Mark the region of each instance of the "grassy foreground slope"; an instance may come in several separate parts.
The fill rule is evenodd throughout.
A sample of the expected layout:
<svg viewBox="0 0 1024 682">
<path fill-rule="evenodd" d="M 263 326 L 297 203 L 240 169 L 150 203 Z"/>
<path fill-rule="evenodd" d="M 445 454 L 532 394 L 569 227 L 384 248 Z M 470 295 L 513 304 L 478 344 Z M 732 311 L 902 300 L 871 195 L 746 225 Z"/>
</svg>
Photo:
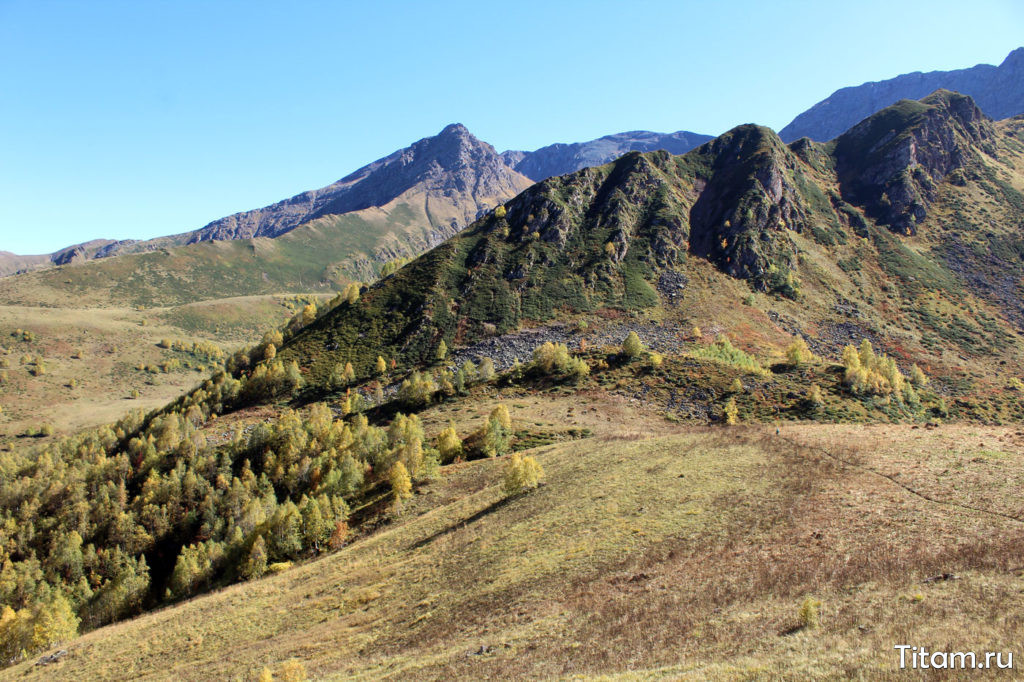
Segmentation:
<svg viewBox="0 0 1024 682">
<path fill-rule="evenodd" d="M 500 460 L 483 460 L 445 467 L 439 480 L 422 486 L 402 514 L 373 534 L 317 561 L 88 634 L 65 645 L 68 654 L 52 665 L 37 666 L 34 659 L 1 673 L 8 679 L 256 678 L 265 666 L 277 671 L 284 660 L 300 659 L 312 677 L 419 679 L 587 675 L 615 678 L 772 679 L 898 678 L 893 642 L 921 643 L 936 649 L 1018 651 L 1024 643 L 1019 558 L 1024 437 L 1009 427 L 949 426 L 928 430 L 904 426 L 786 426 L 780 436 L 762 427 L 719 429 L 672 427 L 621 399 L 595 393 L 570 398 L 516 398 L 513 411 L 517 423 L 589 427 L 593 438 L 537 448 L 534 453 L 547 472 L 546 484 L 534 492 L 506 500 L 496 484 Z M 484 400 L 469 406 L 440 406 L 422 416 L 435 429 L 456 411 L 484 416 L 492 405 Z M 799 616 L 807 597 L 821 601 L 817 622 Z"/>
</svg>

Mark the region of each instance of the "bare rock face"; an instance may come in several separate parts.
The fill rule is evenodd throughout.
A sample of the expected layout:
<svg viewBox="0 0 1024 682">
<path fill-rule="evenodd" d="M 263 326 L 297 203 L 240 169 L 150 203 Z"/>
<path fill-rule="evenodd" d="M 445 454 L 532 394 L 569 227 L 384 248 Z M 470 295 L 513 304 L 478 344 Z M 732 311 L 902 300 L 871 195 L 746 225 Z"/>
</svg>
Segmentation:
<svg viewBox="0 0 1024 682">
<path fill-rule="evenodd" d="M 820 141 L 831 140 L 867 117 L 903 99 L 920 99 L 939 89 L 959 92 L 972 97 L 988 117 L 998 120 L 1024 113 L 1024 48 L 1018 48 L 1009 54 L 1000 66 L 980 65 L 965 69 L 924 73 L 917 72 L 878 82 L 871 82 L 838 90 L 797 117 L 778 133 L 782 139 L 789 142 L 805 137 Z"/>
<path fill-rule="evenodd" d="M 279 236 L 302 224 L 326 215 L 347 213 L 386 204 L 417 185 L 429 195 L 441 196 L 454 193 L 483 197 L 512 196 L 522 189 L 524 183 L 517 173 L 507 166 L 492 146 L 477 139 L 461 124 L 452 124 L 443 129 L 437 136 L 426 138 L 362 168 L 327 187 L 302 193 L 267 207 L 232 215 L 215 221 L 188 235 L 187 242 Z M 489 205 L 471 206 L 470 219 Z"/>
<path fill-rule="evenodd" d="M 946 91 L 939 91 L 920 101 L 904 101 L 865 120 L 837 139 L 835 148 L 836 168 L 846 200 L 861 206 L 880 223 L 901 234 L 914 234 L 919 223 L 925 219 L 928 208 L 935 198 L 936 187 L 952 173 L 963 168 L 980 151 L 992 151 L 991 142 L 995 135 L 991 122 L 970 97 Z"/>
</svg>

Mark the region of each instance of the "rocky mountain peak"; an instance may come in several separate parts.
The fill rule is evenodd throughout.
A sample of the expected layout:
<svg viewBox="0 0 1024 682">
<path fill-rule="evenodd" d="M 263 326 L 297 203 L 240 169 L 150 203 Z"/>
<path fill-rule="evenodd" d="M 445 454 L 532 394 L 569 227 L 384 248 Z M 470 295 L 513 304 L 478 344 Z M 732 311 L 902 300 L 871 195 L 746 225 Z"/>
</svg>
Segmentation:
<svg viewBox="0 0 1024 682">
<path fill-rule="evenodd" d="M 477 139 L 461 123 L 447 125 L 437 136 L 424 138 L 403 149 L 361 168 L 331 185 L 303 193 L 266 207 L 222 218 L 188 235 L 187 242 L 258 237 L 276 237 L 312 220 L 329 215 L 338 215 L 374 207 L 384 206 L 404 193 L 415 190 L 427 193 L 468 193 L 483 198 L 514 196 L 527 181 L 506 165 L 492 146 Z M 473 218 L 480 206 L 469 214 Z"/>
<path fill-rule="evenodd" d="M 1000 65 L 1000 68 L 1019 69 L 1024 69 L 1024 47 L 1020 47 L 1010 52 L 1009 54 Z"/>
<path fill-rule="evenodd" d="M 940 89 L 920 101 L 904 100 L 873 115 L 839 137 L 835 143 L 836 169 L 844 188 L 844 197 L 852 203 L 862 205 L 871 216 L 897 233 L 915 234 L 917 225 L 926 218 L 928 207 L 934 199 L 936 186 L 952 173 L 965 167 L 979 152 L 993 152 L 990 142 L 995 134 L 991 123 L 971 97 Z"/>
<path fill-rule="evenodd" d="M 759 126 L 743 124 L 693 152 L 706 160 L 709 172 L 690 214 L 690 249 L 692 253 L 708 259 L 730 275 L 752 281 L 756 287 L 764 289 L 772 286 L 769 279 L 780 269 L 794 266 L 796 250 L 786 230 L 803 230 L 808 212 L 803 198 L 793 182 L 792 171 L 800 162 L 772 130 Z"/>
<path fill-rule="evenodd" d="M 605 164 L 631 151 L 645 152 L 663 150 L 676 155 L 683 154 L 712 138 L 706 135 L 683 131 L 666 134 L 644 131 L 631 131 L 606 136 L 586 142 L 572 143 L 558 143 L 546 146 L 531 152 L 507 151 L 502 154 L 506 163 L 534 181 L 541 181 L 549 177 L 566 174 L 585 168 Z"/>
</svg>

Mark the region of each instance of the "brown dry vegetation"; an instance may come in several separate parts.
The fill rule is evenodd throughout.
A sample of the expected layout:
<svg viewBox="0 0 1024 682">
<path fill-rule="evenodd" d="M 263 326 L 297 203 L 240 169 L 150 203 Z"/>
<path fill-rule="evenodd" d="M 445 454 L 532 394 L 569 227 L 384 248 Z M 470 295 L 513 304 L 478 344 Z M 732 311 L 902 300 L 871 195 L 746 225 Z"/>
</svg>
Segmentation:
<svg viewBox="0 0 1024 682">
<path fill-rule="evenodd" d="M 411 501 L 339 552 L 272 577 L 240 585 L 86 635 L 66 645 L 68 656 L 48 667 L 21 664 L 4 675 L 53 678 L 255 679 L 262 667 L 298 657 L 314 678 L 472 679 L 522 677 L 566 677 L 734 679 L 896 679 L 896 643 L 925 645 L 932 649 L 1021 651 L 1024 640 L 1021 548 L 1024 544 L 1020 507 L 1024 442 L 1013 427 L 942 426 L 938 427 L 786 425 L 779 436 L 765 427 L 679 428 L 635 409 L 629 401 L 597 393 L 568 397 L 507 398 L 518 428 L 588 428 L 594 436 L 534 449 L 548 476 L 539 490 L 506 500 L 498 487 L 501 460 L 483 460 L 444 467 L 440 480 L 421 486 Z M 454 417 L 461 433 L 477 427 L 497 399 L 433 409 L 422 415 L 430 435 Z M 799 608 L 807 595 L 822 600 L 820 629 L 800 629 Z"/>
</svg>

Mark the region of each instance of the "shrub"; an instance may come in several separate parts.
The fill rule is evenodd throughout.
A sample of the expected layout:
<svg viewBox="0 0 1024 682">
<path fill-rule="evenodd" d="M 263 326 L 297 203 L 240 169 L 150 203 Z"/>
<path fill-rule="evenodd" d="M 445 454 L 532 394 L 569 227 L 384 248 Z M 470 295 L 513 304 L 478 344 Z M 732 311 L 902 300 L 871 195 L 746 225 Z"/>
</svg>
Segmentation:
<svg viewBox="0 0 1024 682">
<path fill-rule="evenodd" d="M 723 418 L 726 425 L 735 425 L 739 423 L 738 410 L 735 400 L 735 398 L 730 398 L 725 405 L 723 409 Z"/>
<path fill-rule="evenodd" d="M 354 305 L 359 299 L 361 286 L 359 282 L 351 282 L 346 288 L 342 294 L 342 296 L 349 305 Z"/>
<path fill-rule="evenodd" d="M 258 535 L 251 548 L 247 557 L 241 568 L 241 575 L 246 579 L 254 579 L 260 577 L 266 572 L 268 567 L 267 558 L 266 544 L 262 535 Z"/>
<path fill-rule="evenodd" d="M 807 629 L 815 629 L 819 627 L 820 623 L 820 612 L 821 602 L 813 597 L 807 596 L 802 603 L 798 614 L 800 626 Z"/>
<path fill-rule="evenodd" d="M 400 502 L 412 496 L 412 485 L 410 476 L 408 470 L 402 462 L 398 461 L 393 464 L 389 470 L 388 475 L 388 481 L 396 500 Z"/>
<path fill-rule="evenodd" d="M 660 353 L 654 352 L 650 352 L 648 357 L 649 361 L 651 367 L 656 369 L 662 366 L 664 358 Z"/>
<path fill-rule="evenodd" d="M 463 444 L 456 431 L 454 425 L 450 423 L 448 427 L 442 430 L 437 437 L 437 448 L 442 462 L 450 462 L 464 455 L 464 449 Z"/>
<path fill-rule="evenodd" d="M 645 349 L 639 337 L 635 331 L 630 331 L 623 343 L 622 348 L 622 352 L 625 357 L 632 360 L 638 357 L 643 353 Z"/>
<path fill-rule="evenodd" d="M 1024 383 L 1019 378 L 1015 377 L 1011 377 L 1007 383 L 1007 388 L 1019 392 L 1024 392 Z"/>
<path fill-rule="evenodd" d="M 730 392 L 735 393 L 742 393 L 744 389 L 742 382 L 739 378 L 735 378 L 730 386 Z"/>
<path fill-rule="evenodd" d="M 810 362 L 813 362 L 816 358 L 810 350 L 805 340 L 801 337 L 797 337 L 786 349 L 785 353 L 788 363 L 792 366 L 797 367 Z"/>
<path fill-rule="evenodd" d="M 504 454 L 510 446 L 512 435 L 512 424 L 510 414 L 505 404 L 499 404 L 491 413 L 485 427 L 482 449 L 486 456 L 493 457 Z"/>
<path fill-rule="evenodd" d="M 297 659 L 291 659 L 282 664 L 280 671 L 282 682 L 306 682 L 308 678 L 304 664 Z"/>
<path fill-rule="evenodd" d="M 729 365 L 753 374 L 764 375 L 769 374 L 754 357 L 733 346 L 728 337 L 723 335 L 718 338 L 713 344 L 695 349 L 691 354 L 695 357 L 709 359 Z"/>
<path fill-rule="evenodd" d="M 567 346 L 561 343 L 546 342 L 533 350 L 533 367 L 542 373 L 548 375 L 552 375 L 558 373 L 562 373 L 567 369 L 570 359 L 570 355 Z"/>
<path fill-rule="evenodd" d="M 907 381 L 892 358 L 874 353 L 870 340 L 864 339 L 859 349 L 849 345 L 844 348 L 842 356 L 844 367 L 844 383 L 856 395 L 887 395 L 895 393 L 898 399 L 902 401 Z"/>
<path fill-rule="evenodd" d="M 581 381 L 590 374 L 590 368 L 586 361 L 578 357 L 572 357 L 566 372 L 567 376 L 577 382 Z"/>
<path fill-rule="evenodd" d="M 398 396 L 399 400 L 412 407 L 423 407 L 430 403 L 437 388 L 432 377 L 422 374 L 419 372 L 414 372 L 409 378 L 402 382 L 398 392 Z"/>
<path fill-rule="evenodd" d="M 336 389 L 350 385 L 355 381 L 355 373 L 351 362 L 347 362 L 343 365 L 340 364 L 336 365 L 329 378 L 329 383 L 331 388 Z"/>
<path fill-rule="evenodd" d="M 531 368 L 536 371 L 545 375 L 563 375 L 578 381 L 590 375 L 590 368 L 584 360 L 570 355 L 567 346 L 561 343 L 546 342 L 534 350 Z"/>
<path fill-rule="evenodd" d="M 816 408 L 821 407 L 824 403 L 824 398 L 820 386 L 817 384 L 813 384 L 808 393 L 807 400 L 810 405 Z"/>
<path fill-rule="evenodd" d="M 506 464 L 503 470 L 502 481 L 502 490 L 507 495 L 514 495 L 537 487 L 544 476 L 543 467 L 531 456 L 521 456 L 515 453 Z"/>
</svg>

